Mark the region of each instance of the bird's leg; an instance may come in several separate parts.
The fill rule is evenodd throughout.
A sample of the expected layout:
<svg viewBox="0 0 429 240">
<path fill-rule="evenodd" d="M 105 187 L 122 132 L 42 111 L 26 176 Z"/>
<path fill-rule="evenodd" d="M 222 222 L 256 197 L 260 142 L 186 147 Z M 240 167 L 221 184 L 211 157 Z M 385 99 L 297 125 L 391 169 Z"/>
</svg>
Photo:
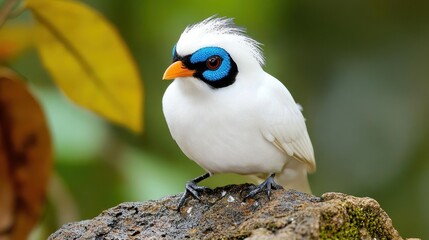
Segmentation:
<svg viewBox="0 0 429 240">
<path fill-rule="evenodd" d="M 180 212 L 180 210 L 183 206 L 188 196 L 191 196 L 196 199 L 201 200 L 200 197 L 200 192 L 202 192 L 208 189 L 207 187 L 199 186 L 196 184 L 207 178 L 211 176 L 211 174 L 209 173 L 205 173 L 205 174 L 198 177 L 192 180 L 187 182 L 185 186 L 185 191 L 181 197 L 178 206 L 177 211 Z"/>
<path fill-rule="evenodd" d="M 270 199 L 271 191 L 272 189 L 276 190 L 278 189 L 282 189 L 283 187 L 275 182 L 274 180 L 275 174 L 273 173 L 263 182 L 254 189 L 244 197 L 243 201 L 244 201 L 249 198 L 252 198 L 257 194 L 263 191 L 266 191 L 268 198 L 269 199 Z"/>
</svg>

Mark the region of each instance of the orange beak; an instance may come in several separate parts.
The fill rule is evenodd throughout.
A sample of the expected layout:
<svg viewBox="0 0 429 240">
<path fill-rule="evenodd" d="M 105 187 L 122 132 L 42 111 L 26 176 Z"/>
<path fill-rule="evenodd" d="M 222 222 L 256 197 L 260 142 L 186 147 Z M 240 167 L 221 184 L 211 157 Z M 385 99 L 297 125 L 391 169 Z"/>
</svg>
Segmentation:
<svg viewBox="0 0 429 240">
<path fill-rule="evenodd" d="M 184 65 L 181 61 L 177 61 L 173 63 L 166 69 L 166 70 L 162 78 L 164 80 L 172 80 L 178 77 L 192 77 L 195 72 L 195 70 L 190 70 L 184 66 Z"/>
</svg>

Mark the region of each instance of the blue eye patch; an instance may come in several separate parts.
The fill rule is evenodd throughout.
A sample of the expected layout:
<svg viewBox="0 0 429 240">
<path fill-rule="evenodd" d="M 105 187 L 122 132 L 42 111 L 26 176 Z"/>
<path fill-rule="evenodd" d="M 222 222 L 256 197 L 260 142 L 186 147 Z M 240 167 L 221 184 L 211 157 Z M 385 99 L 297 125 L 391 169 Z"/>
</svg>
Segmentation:
<svg viewBox="0 0 429 240">
<path fill-rule="evenodd" d="M 193 53 L 191 57 L 190 58 L 190 62 L 193 64 L 199 63 L 207 61 L 210 57 L 215 56 L 219 56 L 222 60 L 222 62 L 219 68 L 215 70 L 207 70 L 202 73 L 203 77 L 209 81 L 216 81 L 221 79 L 227 76 L 231 68 L 230 56 L 229 55 L 224 49 L 217 47 L 206 47 L 200 49 Z"/>
<path fill-rule="evenodd" d="M 173 47 L 172 52 L 172 57 L 174 60 L 177 54 L 176 49 L 177 44 L 176 43 Z"/>
</svg>

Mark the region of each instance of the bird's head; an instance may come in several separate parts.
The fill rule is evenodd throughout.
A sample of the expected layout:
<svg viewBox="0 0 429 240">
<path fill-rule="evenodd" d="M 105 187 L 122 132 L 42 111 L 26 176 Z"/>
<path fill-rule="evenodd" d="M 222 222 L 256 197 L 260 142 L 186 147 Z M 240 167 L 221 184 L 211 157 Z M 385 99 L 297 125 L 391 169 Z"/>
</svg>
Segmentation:
<svg viewBox="0 0 429 240">
<path fill-rule="evenodd" d="M 239 73 L 251 73 L 260 69 L 263 64 L 264 60 L 259 43 L 247 36 L 244 29 L 236 26 L 231 18 L 219 18 L 211 17 L 201 22 L 190 26 L 185 29 L 177 43 L 173 48 L 173 63 L 167 68 L 162 79 L 171 80 L 178 78 L 190 78 L 197 79 L 202 81 L 212 88 L 216 89 L 229 86 L 235 82 Z"/>
</svg>

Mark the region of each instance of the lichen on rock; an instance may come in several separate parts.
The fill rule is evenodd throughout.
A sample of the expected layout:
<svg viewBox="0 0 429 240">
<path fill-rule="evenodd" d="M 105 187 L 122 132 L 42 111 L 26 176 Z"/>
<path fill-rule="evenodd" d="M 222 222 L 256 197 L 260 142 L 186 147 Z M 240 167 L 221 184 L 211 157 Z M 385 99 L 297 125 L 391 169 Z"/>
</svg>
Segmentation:
<svg viewBox="0 0 429 240">
<path fill-rule="evenodd" d="M 338 206 L 342 211 L 333 212 L 332 210 L 322 211 L 322 218 L 320 228 L 320 238 L 325 239 L 335 238 L 346 239 L 389 239 L 393 236 L 399 239 L 399 235 L 393 227 L 390 219 L 387 214 L 383 211 L 376 200 L 369 198 L 359 198 L 338 193 L 327 193 L 321 196 L 323 202 L 334 204 Z M 331 212 L 335 214 L 335 217 L 331 215 Z"/>
</svg>

